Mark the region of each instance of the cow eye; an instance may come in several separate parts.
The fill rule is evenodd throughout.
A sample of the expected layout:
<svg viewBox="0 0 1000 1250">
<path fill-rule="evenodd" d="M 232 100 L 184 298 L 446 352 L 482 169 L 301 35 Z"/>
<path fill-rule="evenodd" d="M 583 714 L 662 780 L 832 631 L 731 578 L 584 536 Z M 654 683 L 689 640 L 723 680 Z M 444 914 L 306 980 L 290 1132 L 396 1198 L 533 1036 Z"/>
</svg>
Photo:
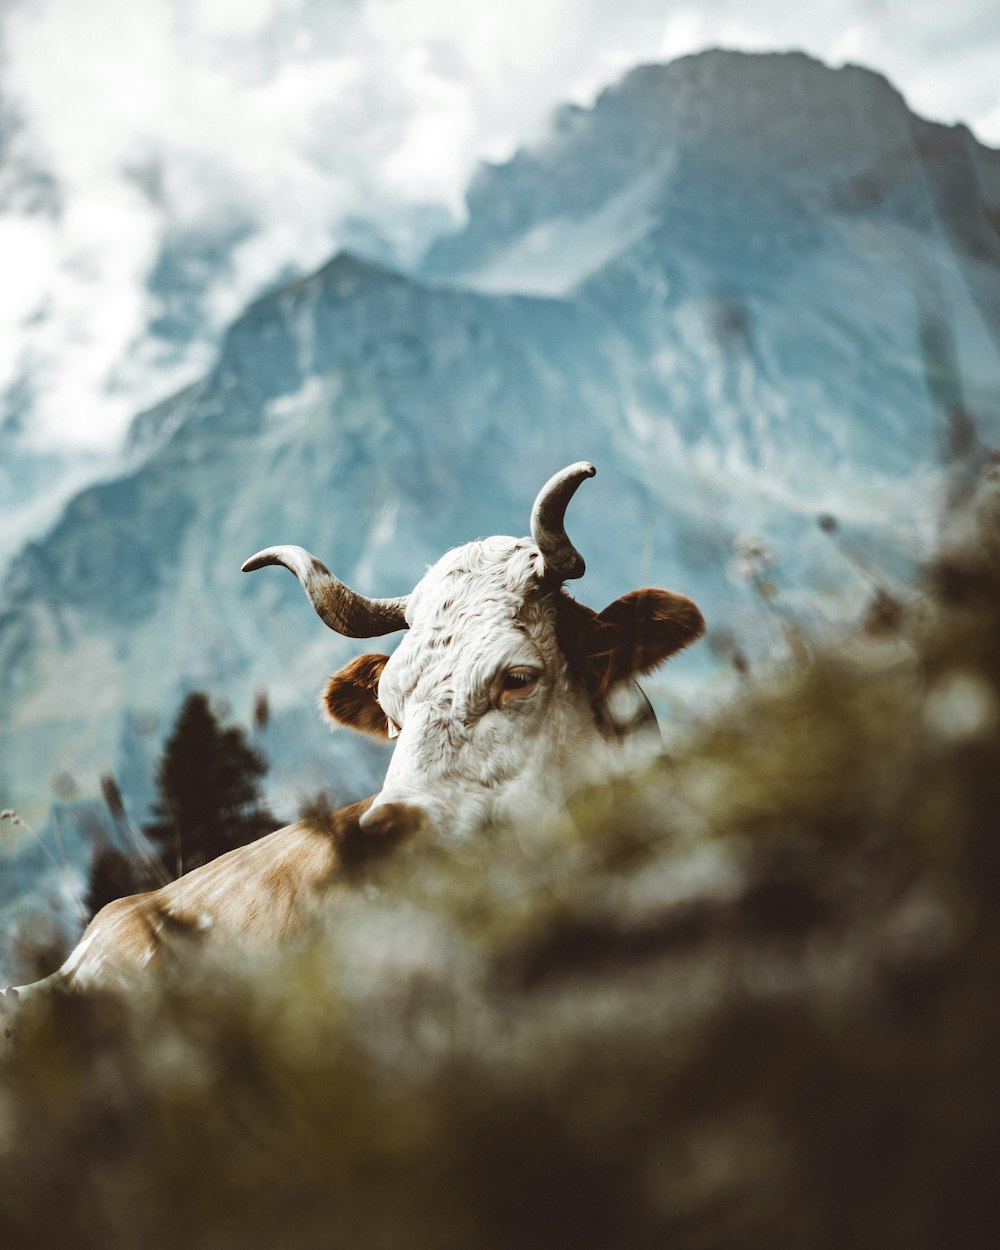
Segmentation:
<svg viewBox="0 0 1000 1250">
<path fill-rule="evenodd" d="M 531 693 L 538 682 L 540 674 L 537 670 L 523 667 L 517 667 L 506 670 L 502 675 L 500 681 L 498 702 L 501 707 L 511 700 L 524 697 Z"/>
</svg>

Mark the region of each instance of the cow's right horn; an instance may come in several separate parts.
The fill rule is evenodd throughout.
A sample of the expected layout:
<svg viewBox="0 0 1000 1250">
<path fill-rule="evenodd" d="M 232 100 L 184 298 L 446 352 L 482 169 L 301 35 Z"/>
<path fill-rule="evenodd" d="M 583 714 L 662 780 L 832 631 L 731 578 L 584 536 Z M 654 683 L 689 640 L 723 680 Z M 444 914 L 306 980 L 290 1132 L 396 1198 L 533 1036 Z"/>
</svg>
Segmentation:
<svg viewBox="0 0 1000 1250">
<path fill-rule="evenodd" d="M 284 545 L 267 548 L 250 557 L 242 566 L 242 572 L 250 572 L 269 565 L 281 565 L 290 570 L 302 584 L 310 601 L 317 613 L 329 628 L 347 637 L 360 638 L 376 637 L 407 628 L 405 613 L 407 598 L 371 599 L 352 590 L 333 575 L 324 564 L 303 548 L 295 545 Z"/>
<path fill-rule="evenodd" d="M 561 581 L 581 578 L 585 571 L 584 559 L 569 540 L 564 525 L 565 512 L 570 500 L 582 481 L 595 475 L 596 469 L 588 462 L 578 462 L 553 475 L 539 493 L 531 511 L 531 535 L 543 557 L 545 572 Z"/>
</svg>

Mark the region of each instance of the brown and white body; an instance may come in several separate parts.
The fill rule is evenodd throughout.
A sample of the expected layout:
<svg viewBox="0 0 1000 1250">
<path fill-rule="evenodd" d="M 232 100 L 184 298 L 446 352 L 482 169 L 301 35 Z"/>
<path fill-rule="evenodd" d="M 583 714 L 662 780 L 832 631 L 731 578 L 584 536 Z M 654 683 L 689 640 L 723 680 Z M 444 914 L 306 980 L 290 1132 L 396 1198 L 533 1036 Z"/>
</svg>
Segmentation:
<svg viewBox="0 0 1000 1250">
<path fill-rule="evenodd" d="M 304 932 L 356 858 L 360 816 L 371 803 L 371 798 L 316 820 L 300 821 L 233 850 L 155 890 L 109 902 L 95 915 L 72 953 L 57 972 L 37 983 L 12 988 L 11 998 L 21 999 L 43 989 L 125 989 L 137 973 L 156 967 L 170 951 L 203 941 L 275 944 Z"/>
<path fill-rule="evenodd" d="M 384 843 L 406 829 L 429 824 L 446 837 L 467 837 L 484 824 L 544 806 L 558 806 L 581 781 L 621 759 L 624 733 L 612 709 L 615 696 L 703 633 L 702 615 L 689 599 L 665 590 L 645 589 L 626 594 L 599 614 L 570 598 L 562 582 L 582 575 L 585 565 L 564 531 L 564 512 L 575 490 L 595 470 L 583 462 L 561 471 L 542 488 L 531 515 L 532 538 L 492 537 L 446 552 L 405 599 L 371 600 L 352 592 L 302 547 L 272 547 L 246 561 L 245 572 L 278 563 L 295 573 L 324 623 L 348 637 L 370 637 L 407 630 L 395 653 L 360 655 L 328 681 L 320 703 L 329 720 L 396 743 L 381 792 L 316 824 L 297 823 L 233 851 L 156 891 L 111 903 L 99 912 L 62 968 L 39 986 L 58 984 L 72 989 L 124 985 L 140 970 L 155 965 L 178 936 L 277 941 L 303 931 L 332 894 L 366 839 Z"/>
</svg>

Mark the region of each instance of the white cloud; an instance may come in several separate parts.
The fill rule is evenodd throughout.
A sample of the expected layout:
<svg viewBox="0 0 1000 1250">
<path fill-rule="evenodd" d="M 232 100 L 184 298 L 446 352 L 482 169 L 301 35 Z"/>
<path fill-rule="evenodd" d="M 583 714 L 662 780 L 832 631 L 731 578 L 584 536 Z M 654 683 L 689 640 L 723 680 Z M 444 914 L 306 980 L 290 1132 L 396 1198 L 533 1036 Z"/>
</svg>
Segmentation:
<svg viewBox="0 0 1000 1250">
<path fill-rule="evenodd" d="M 458 216 L 465 184 L 478 159 L 503 159 L 519 143 L 542 135 L 552 107 L 568 98 L 584 104 L 633 63 L 664 59 L 717 44 L 755 49 L 799 47 L 836 62 L 856 60 L 888 73 L 915 109 L 944 120 L 967 120 L 985 140 L 1000 143 L 1000 87 L 995 69 L 1000 27 L 994 0 L 959 0 L 947 7 L 928 0 L 813 0 L 790 13 L 784 0 L 754 3 L 587 0 L 466 0 L 126 0 L 21 0 L 2 9 L 5 96 L 24 124 L 12 144 L 53 177 L 57 193 L 46 211 L 29 210 L 30 194 L 0 209 L 0 390 L 27 373 L 35 395 L 33 435 L 39 443 L 70 440 L 97 445 L 120 435 L 128 416 L 202 370 L 223 328 L 245 302 L 284 271 L 317 266 L 343 241 L 350 218 L 367 218 L 405 253 L 422 239 L 409 209 L 430 202 Z M 191 341 L 166 341 L 153 333 L 165 298 L 149 281 L 166 243 L 186 257 L 205 239 L 198 273 L 193 259 L 184 277 L 201 320 Z"/>
</svg>

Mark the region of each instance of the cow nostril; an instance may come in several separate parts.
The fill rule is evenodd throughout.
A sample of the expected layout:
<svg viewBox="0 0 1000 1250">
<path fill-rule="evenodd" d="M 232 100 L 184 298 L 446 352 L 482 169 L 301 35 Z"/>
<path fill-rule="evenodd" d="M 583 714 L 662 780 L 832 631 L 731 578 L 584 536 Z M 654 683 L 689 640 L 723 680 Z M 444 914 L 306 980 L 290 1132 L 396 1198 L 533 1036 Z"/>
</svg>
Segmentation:
<svg viewBox="0 0 1000 1250">
<path fill-rule="evenodd" d="M 388 839 L 398 840 L 418 832 L 428 822 L 425 813 L 419 808 L 406 804 L 389 802 L 372 807 L 360 817 L 359 823 L 365 833 Z"/>
</svg>

